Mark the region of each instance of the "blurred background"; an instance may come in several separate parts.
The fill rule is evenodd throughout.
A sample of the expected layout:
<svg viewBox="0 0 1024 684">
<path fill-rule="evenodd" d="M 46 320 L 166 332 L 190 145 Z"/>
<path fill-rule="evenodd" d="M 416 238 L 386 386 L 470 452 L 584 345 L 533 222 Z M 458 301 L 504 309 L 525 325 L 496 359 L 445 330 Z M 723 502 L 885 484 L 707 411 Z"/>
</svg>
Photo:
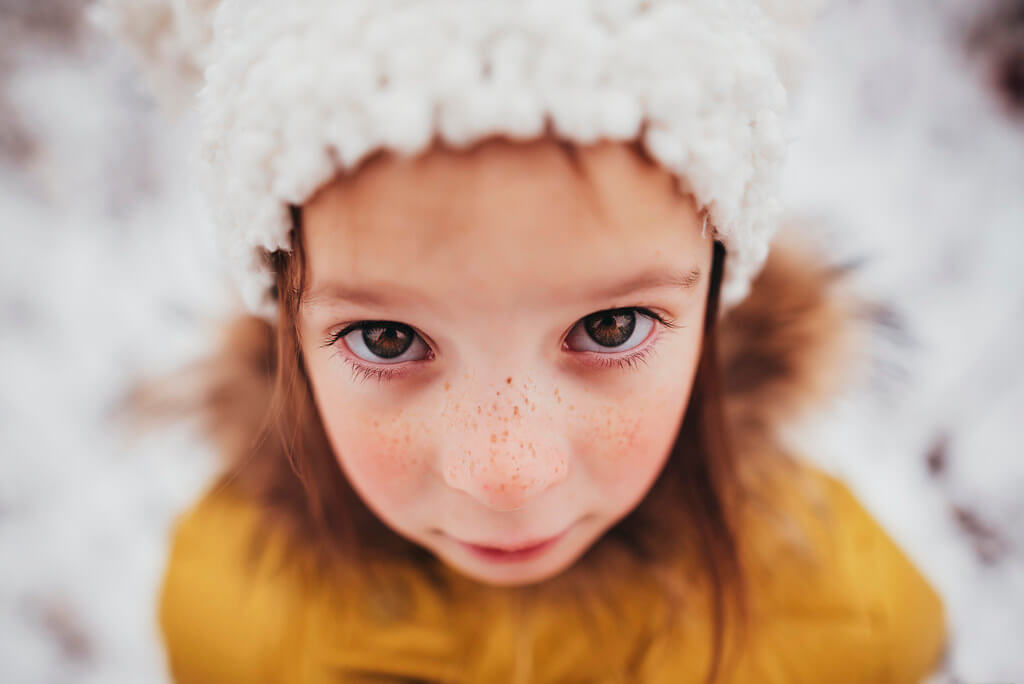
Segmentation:
<svg viewBox="0 0 1024 684">
<path fill-rule="evenodd" d="M 231 306 L 190 166 L 192 122 L 187 112 L 172 122 L 158 110 L 126 52 L 86 21 L 84 0 L 0 0 L 0 456 L 0 682 L 165 682 L 154 603 L 173 517 L 197 495 L 215 468 L 213 453 L 188 424 L 133 441 L 109 422 L 112 407 L 132 379 L 178 366 L 208 348 L 212 323 Z M 792 435 L 807 455 L 844 478 L 946 598 L 953 647 L 939 682 L 1024 682 L 1024 194 L 1024 0 L 831 0 L 813 28 L 814 55 L 804 88 L 795 97 L 794 139 L 784 198 L 795 215 L 809 221 L 835 259 L 860 261 L 854 286 L 891 306 L 892 315 L 878 329 L 877 369 L 870 384 L 850 392 Z"/>
</svg>

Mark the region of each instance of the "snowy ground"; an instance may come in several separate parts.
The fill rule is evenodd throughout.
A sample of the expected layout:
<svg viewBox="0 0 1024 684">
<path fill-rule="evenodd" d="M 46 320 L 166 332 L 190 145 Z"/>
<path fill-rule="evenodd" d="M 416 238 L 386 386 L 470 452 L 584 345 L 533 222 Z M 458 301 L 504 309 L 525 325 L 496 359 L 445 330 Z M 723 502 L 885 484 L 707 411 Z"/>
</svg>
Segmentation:
<svg viewBox="0 0 1024 684">
<path fill-rule="evenodd" d="M 210 451 L 184 428 L 131 444 L 105 418 L 119 392 L 133 376 L 176 365 L 204 348 L 208 325 L 228 304 L 199 201 L 188 177 L 188 120 L 169 127 L 154 110 L 125 54 L 81 23 L 78 0 L 6 0 L 0 7 L 0 276 L 0 662 L 2 682 L 154 682 L 166 679 L 153 623 L 153 598 L 172 516 L 193 498 L 212 469 Z M 815 28 L 818 55 L 800 95 L 787 193 L 793 211 L 816 219 L 836 255 L 868 257 L 856 281 L 864 292 L 894 303 L 907 329 L 880 351 L 885 363 L 872 385 L 848 396 L 799 436 L 810 454 L 843 475 L 945 595 L 955 639 L 944 681 L 1024 683 L 1024 457 L 1024 362 L 1024 123 L 1004 108 L 985 79 L 989 56 L 966 53 L 962 18 L 989 4 L 965 0 L 836 0 Z"/>
</svg>

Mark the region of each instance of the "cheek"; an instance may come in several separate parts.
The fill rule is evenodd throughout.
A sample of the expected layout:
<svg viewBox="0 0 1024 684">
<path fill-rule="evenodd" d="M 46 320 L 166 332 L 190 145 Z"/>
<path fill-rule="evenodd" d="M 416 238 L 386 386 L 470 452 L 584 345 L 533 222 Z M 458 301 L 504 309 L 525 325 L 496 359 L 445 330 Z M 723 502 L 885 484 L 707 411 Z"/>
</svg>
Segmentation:
<svg viewBox="0 0 1024 684">
<path fill-rule="evenodd" d="M 426 444 L 428 432 L 423 429 L 422 422 L 400 410 L 384 415 L 377 411 L 369 411 L 354 402 L 333 401 L 326 396 L 318 405 L 326 433 L 334 454 L 349 480 L 370 506 L 377 510 L 396 510 L 406 507 L 427 480 L 429 469 Z"/>
<path fill-rule="evenodd" d="M 678 337 L 662 351 L 661 364 L 649 374 L 636 378 L 633 385 L 614 396 L 606 395 L 586 403 L 577 416 L 575 435 L 575 452 L 584 463 L 590 479 L 606 502 L 621 509 L 637 503 L 661 471 L 677 435 L 691 394 L 700 348 L 696 330 L 689 337 Z"/>
<path fill-rule="evenodd" d="M 652 398 L 642 401 L 626 402 L 596 407 L 581 418 L 582 430 L 576 451 L 584 460 L 590 478 L 608 500 L 620 502 L 637 500 L 659 473 L 677 434 L 688 394 L 680 392 L 680 396 Z"/>
<path fill-rule="evenodd" d="M 616 394 L 609 393 L 585 403 L 577 422 L 575 452 L 584 463 L 591 482 L 604 500 L 618 512 L 639 502 L 661 471 L 676 438 L 692 391 L 700 349 L 697 326 L 690 335 L 673 337 L 662 351 L 659 365 L 651 365 L 649 373 L 634 377 Z"/>
</svg>

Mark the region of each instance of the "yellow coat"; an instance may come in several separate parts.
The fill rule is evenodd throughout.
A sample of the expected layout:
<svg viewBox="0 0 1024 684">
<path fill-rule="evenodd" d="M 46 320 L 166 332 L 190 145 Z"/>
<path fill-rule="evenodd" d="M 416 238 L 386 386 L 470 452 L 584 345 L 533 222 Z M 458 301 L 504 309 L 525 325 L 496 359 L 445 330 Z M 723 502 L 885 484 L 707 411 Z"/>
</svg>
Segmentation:
<svg viewBox="0 0 1024 684">
<path fill-rule="evenodd" d="M 258 522 L 259 510 L 235 491 L 210 491 L 178 523 L 160 600 L 160 623 L 175 680 L 208 684 L 235 682 L 448 681 L 463 682 L 704 682 L 712 642 L 706 603 L 688 599 L 674 628 L 664 627 L 665 601 L 644 577 L 622 577 L 606 602 L 619 608 L 587 613 L 570 601 L 532 601 L 526 593 L 483 586 L 442 569 L 455 588 L 446 597 L 417 569 L 402 566 L 379 570 L 377 577 L 404 587 L 405 608 L 376 599 L 372 588 L 315 581 L 294 563 L 282 563 L 282 537 L 272 541 L 268 552 L 247 571 L 248 542 Z M 730 651 L 723 681 L 766 683 L 896 683 L 921 681 L 938 663 L 946 640 L 943 605 L 935 592 L 842 483 L 805 465 L 799 505 L 791 506 L 789 523 L 755 521 L 744 532 L 740 549 L 748 568 L 752 613 L 742 646 Z"/>
</svg>

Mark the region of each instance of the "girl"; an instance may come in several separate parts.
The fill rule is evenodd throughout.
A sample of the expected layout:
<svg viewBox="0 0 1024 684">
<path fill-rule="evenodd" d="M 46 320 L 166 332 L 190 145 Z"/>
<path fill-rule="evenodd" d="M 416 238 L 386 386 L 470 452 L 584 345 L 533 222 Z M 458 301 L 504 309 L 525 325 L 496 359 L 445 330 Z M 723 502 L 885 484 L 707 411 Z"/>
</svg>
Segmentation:
<svg viewBox="0 0 1024 684">
<path fill-rule="evenodd" d="M 191 369 L 202 383 L 196 407 L 228 460 L 224 474 L 177 524 L 160 600 L 160 620 L 173 676 L 187 682 L 443 681 L 448 682 L 917 682 L 936 665 L 945 641 L 942 604 L 928 584 L 842 485 L 786 452 L 779 428 L 835 388 L 856 344 L 857 303 L 840 292 L 837 273 L 791 240 L 766 253 L 778 223 L 775 188 L 784 145 L 779 123 L 795 44 L 793 9 L 745 0 L 615 2 L 224 0 L 175 4 L 146 16 L 114 3 L 112 15 L 152 53 L 184 52 L 206 69 L 200 98 L 206 178 L 219 234 L 249 312 L 231 323 L 216 355 Z M 131 399 L 142 414 L 159 410 L 160 391 L 144 386 Z M 176 27 L 182 41 L 154 40 L 153 26 Z"/>
</svg>

